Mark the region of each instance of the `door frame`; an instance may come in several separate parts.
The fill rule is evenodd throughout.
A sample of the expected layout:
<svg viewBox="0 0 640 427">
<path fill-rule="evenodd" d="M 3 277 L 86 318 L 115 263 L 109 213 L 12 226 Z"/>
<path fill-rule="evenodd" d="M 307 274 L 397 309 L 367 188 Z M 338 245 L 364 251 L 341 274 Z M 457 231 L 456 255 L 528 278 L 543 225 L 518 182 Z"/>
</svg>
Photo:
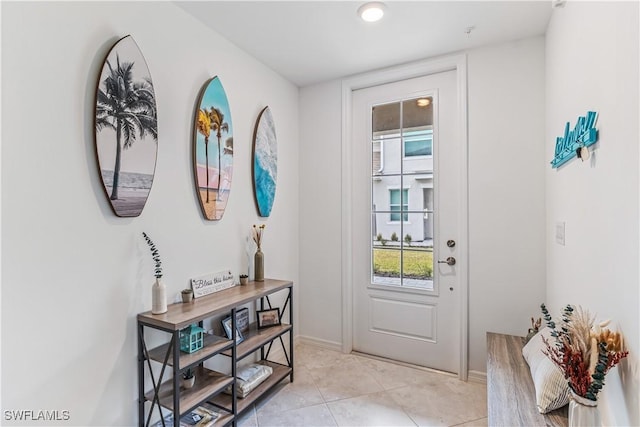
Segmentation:
<svg viewBox="0 0 640 427">
<path fill-rule="evenodd" d="M 459 134 L 461 141 L 461 152 L 462 156 L 460 200 L 461 214 L 459 218 L 459 236 L 457 256 L 460 261 L 458 268 L 460 279 L 460 364 L 458 377 L 465 382 L 468 378 L 468 293 L 469 287 L 468 258 L 468 104 L 467 81 L 467 54 L 457 54 L 412 63 L 353 76 L 342 81 L 341 181 L 341 215 L 342 243 L 341 256 L 342 318 L 342 351 L 349 354 L 353 348 L 353 256 L 352 219 L 353 215 L 351 201 L 353 179 L 351 170 L 352 146 L 350 142 L 352 129 L 352 97 L 353 91 L 370 87 L 448 71 L 456 70 Z"/>
</svg>

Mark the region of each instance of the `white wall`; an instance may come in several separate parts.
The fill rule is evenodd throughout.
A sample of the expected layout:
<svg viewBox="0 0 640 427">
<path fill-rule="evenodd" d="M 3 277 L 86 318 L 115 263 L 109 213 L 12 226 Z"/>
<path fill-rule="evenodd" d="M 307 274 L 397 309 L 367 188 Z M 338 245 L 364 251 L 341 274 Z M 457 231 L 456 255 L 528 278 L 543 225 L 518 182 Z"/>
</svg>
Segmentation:
<svg viewBox="0 0 640 427">
<path fill-rule="evenodd" d="M 556 314 L 567 303 L 581 305 L 597 315 L 599 320 L 612 319 L 612 326 L 619 328 L 625 335 L 631 355 L 619 367 L 607 375 L 600 405 L 606 425 L 640 425 L 640 410 L 638 406 L 640 331 L 638 314 L 639 300 L 639 210 L 638 183 L 639 129 L 638 85 L 639 13 L 638 2 L 568 2 L 564 8 L 555 10 L 548 28 L 546 47 L 546 121 L 545 154 L 547 218 L 547 301 Z M 559 169 L 552 169 L 548 163 L 553 157 L 556 137 L 561 136 L 567 121 L 573 126 L 579 117 L 589 110 L 598 112 L 599 140 L 589 162 L 574 159 Z M 566 222 L 566 246 L 555 244 L 555 222 Z"/>
<path fill-rule="evenodd" d="M 544 38 L 540 37 L 470 51 L 468 60 L 469 102 L 469 276 L 469 328 L 470 370 L 486 371 L 486 332 L 490 331 L 525 336 L 532 315 L 538 317 L 540 304 L 545 298 L 544 180 Z"/>
<path fill-rule="evenodd" d="M 342 332 L 341 247 L 342 242 L 341 213 L 341 85 L 339 80 L 303 88 L 300 92 L 300 182 L 300 274 L 301 281 L 299 306 L 301 314 L 298 333 L 301 338 L 310 338 L 337 349 L 341 348 Z"/>
<path fill-rule="evenodd" d="M 278 187 L 273 211 L 267 222 L 264 244 L 266 276 L 298 281 L 298 89 L 203 25 L 171 2 L 94 3 L 2 2 L 2 248 L 2 410 L 34 409 L 70 410 L 72 425 L 133 425 L 137 423 L 136 314 L 151 308 L 152 262 L 140 233 L 145 230 L 154 239 L 162 255 L 165 282 L 171 297 L 188 285 L 189 277 L 230 268 L 236 272 L 247 268 L 245 240 L 253 223 L 259 223 L 253 199 L 251 180 L 251 143 L 256 118 L 265 104 L 271 106 L 277 130 L 279 154 Z M 159 148 L 155 181 L 142 216 L 130 220 L 113 216 L 103 191 L 95 160 L 93 120 L 95 90 L 102 61 L 115 41 L 129 33 L 135 38 L 149 64 L 156 91 L 159 121 Z M 224 218 L 218 222 L 203 221 L 194 186 L 191 144 L 194 110 L 201 86 L 213 75 L 221 77 L 231 106 L 235 141 L 234 176 L 230 198 Z"/>
<path fill-rule="evenodd" d="M 485 332 L 490 331 L 525 334 L 531 316 L 537 314 L 539 303 L 544 300 L 544 143 L 544 39 L 540 37 L 468 51 L 469 107 L 469 217 L 470 227 L 470 370 L 485 371 Z M 340 195 L 341 189 L 340 160 L 341 86 L 338 80 L 301 89 L 300 156 L 301 180 L 300 193 L 301 259 L 300 271 L 302 286 L 300 335 L 339 347 L 342 340 L 340 252 Z"/>
</svg>

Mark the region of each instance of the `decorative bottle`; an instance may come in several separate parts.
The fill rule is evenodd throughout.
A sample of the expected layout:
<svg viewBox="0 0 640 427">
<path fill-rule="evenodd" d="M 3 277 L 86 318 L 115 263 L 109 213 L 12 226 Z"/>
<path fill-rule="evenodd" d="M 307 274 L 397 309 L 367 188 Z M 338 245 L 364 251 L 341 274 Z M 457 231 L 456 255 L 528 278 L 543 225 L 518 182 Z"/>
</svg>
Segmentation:
<svg viewBox="0 0 640 427">
<path fill-rule="evenodd" d="M 152 314 L 161 314 L 167 312 L 166 293 L 166 288 L 163 282 L 161 282 L 159 278 L 157 278 L 152 287 Z"/>
<path fill-rule="evenodd" d="M 258 246 L 257 250 L 254 257 L 254 269 L 255 281 L 260 282 L 264 281 L 264 258 L 263 253 L 260 246 Z"/>
</svg>

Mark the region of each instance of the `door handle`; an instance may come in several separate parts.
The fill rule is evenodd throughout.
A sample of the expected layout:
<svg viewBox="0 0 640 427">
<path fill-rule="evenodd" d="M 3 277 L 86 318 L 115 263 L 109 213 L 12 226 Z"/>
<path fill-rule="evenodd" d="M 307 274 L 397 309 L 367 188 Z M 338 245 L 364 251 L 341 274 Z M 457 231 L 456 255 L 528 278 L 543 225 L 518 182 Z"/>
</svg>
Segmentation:
<svg viewBox="0 0 640 427">
<path fill-rule="evenodd" d="M 448 266 L 452 266 L 456 264 L 456 260 L 455 258 L 450 256 L 445 260 L 440 260 L 436 261 L 440 264 L 440 263 L 450 265 Z"/>
</svg>

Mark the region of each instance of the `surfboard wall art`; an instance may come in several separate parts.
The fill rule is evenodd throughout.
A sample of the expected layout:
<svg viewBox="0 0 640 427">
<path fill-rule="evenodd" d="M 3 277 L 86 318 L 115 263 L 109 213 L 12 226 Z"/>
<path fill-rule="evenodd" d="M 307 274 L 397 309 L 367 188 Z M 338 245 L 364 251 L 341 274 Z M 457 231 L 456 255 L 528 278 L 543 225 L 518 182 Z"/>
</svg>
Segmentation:
<svg viewBox="0 0 640 427">
<path fill-rule="evenodd" d="M 112 208 L 118 217 L 136 217 L 140 215 L 145 205 L 150 192 L 154 177 L 157 154 L 157 111 L 154 90 L 150 73 L 141 51 L 131 36 L 126 36 L 118 41 L 111 49 L 103 65 L 99 78 L 96 99 L 95 122 L 95 135 L 97 156 L 103 185 Z"/>
<path fill-rule="evenodd" d="M 195 117 L 194 148 L 194 168 L 197 193 L 204 216 L 209 220 L 220 220 L 224 213 L 230 192 L 233 168 L 233 130 L 230 110 L 226 94 L 219 78 L 215 76 L 205 84 L 198 102 Z"/>
<path fill-rule="evenodd" d="M 268 106 L 263 109 L 258 118 L 255 129 L 253 151 L 253 171 L 254 193 L 258 212 L 261 217 L 268 217 L 271 212 L 275 197 L 277 177 L 277 143 L 275 126 L 270 108 Z"/>
</svg>

